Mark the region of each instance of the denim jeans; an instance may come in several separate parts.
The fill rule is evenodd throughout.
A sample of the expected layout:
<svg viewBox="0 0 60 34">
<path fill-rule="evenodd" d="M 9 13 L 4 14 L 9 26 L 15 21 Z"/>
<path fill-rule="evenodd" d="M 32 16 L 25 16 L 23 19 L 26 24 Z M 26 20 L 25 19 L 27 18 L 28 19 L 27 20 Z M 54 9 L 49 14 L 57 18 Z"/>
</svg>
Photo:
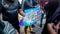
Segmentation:
<svg viewBox="0 0 60 34">
<path fill-rule="evenodd" d="M 41 23 L 39 24 L 42 24 L 44 16 L 44 14 L 42 14 L 41 17 Z"/>
</svg>

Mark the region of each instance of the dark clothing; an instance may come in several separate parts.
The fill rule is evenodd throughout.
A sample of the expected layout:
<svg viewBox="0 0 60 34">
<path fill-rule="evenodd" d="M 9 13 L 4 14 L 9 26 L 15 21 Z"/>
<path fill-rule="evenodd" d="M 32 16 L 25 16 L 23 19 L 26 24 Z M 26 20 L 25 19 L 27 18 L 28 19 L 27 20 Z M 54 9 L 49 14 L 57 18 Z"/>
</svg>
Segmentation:
<svg viewBox="0 0 60 34">
<path fill-rule="evenodd" d="M 32 8 L 32 0 L 26 0 L 28 1 L 24 1 L 23 6 L 23 10 L 27 9 Z"/>
<path fill-rule="evenodd" d="M 44 16 L 44 14 L 42 14 L 41 17 L 41 24 L 42 24 Z"/>
<path fill-rule="evenodd" d="M 55 12 L 53 14 L 51 18 L 51 23 L 54 23 L 56 26 L 60 20 L 60 5 Z M 60 34 L 59 31 L 60 33 L 59 29 L 60 30 L 59 28 L 58 33 L 59 34 Z"/>
<path fill-rule="evenodd" d="M 46 11 L 48 14 L 47 13 L 46 18 L 47 20 L 45 21 L 50 23 L 51 22 L 50 19 L 53 14 L 56 10 L 58 6 L 58 2 L 52 2 L 54 1 L 50 2 L 44 7 Z"/>
<path fill-rule="evenodd" d="M 32 0 L 32 5 L 33 3 L 32 7 L 33 6 L 37 5 L 37 0 Z"/>
<path fill-rule="evenodd" d="M 4 23 L 0 21 L 0 34 L 4 34 L 3 29 L 4 31 L 5 24 Z"/>
<path fill-rule="evenodd" d="M 58 31 L 58 34 L 60 34 L 60 28 Z"/>
<path fill-rule="evenodd" d="M 58 0 L 59 4 L 60 7 L 60 0 Z"/>
<path fill-rule="evenodd" d="M 0 14 L 2 11 L 1 12 L 2 9 L 2 4 L 0 4 Z"/>
<path fill-rule="evenodd" d="M 14 27 L 15 28 L 19 30 L 19 26 L 18 17 L 18 10 L 22 8 L 21 7 L 18 1 L 19 0 L 14 0 L 14 2 L 12 3 L 6 0 L 3 0 L 2 5 L 3 7 L 2 8 L 3 20 L 6 21 L 7 21 L 13 25 Z"/>
<path fill-rule="evenodd" d="M 42 34 L 50 34 L 47 28 L 47 25 L 48 23 L 52 23 L 53 22 L 54 24 L 57 24 L 55 23 L 55 18 L 57 18 L 57 16 L 54 18 L 53 15 L 55 15 L 56 14 L 57 15 L 55 12 L 57 12 L 56 10 L 57 10 L 57 9 L 59 5 L 58 5 L 58 2 L 57 1 L 52 1 L 50 2 L 44 8 L 47 11 L 48 14 L 46 15 L 46 23 L 43 29 Z M 55 14 L 54 13 L 55 13 Z M 58 15 L 59 16 L 59 15 Z M 58 19 L 57 20 L 58 20 Z"/>
<path fill-rule="evenodd" d="M 60 5 L 55 12 L 53 14 L 51 18 L 51 22 L 54 23 L 55 23 L 55 26 L 60 20 Z"/>
<path fill-rule="evenodd" d="M 23 8 L 25 8 L 23 10 L 31 8 L 31 7 L 30 3 L 25 1 L 24 4 Z"/>
<path fill-rule="evenodd" d="M 14 18 L 16 19 L 16 18 L 18 18 L 17 16 L 18 16 L 18 9 L 21 9 L 19 8 L 19 3 L 18 3 L 18 0 L 15 0 L 13 3 L 10 3 L 11 2 L 5 1 L 3 3 L 2 5 L 4 7 L 3 10 L 5 10 L 3 11 L 3 17 L 4 17 L 10 20 L 14 20 Z M 3 18 L 5 21 L 6 19 Z M 8 2 L 8 3 L 7 3 Z M 7 5 L 7 6 L 6 5 Z M 4 16 L 5 15 L 5 16 Z"/>
<path fill-rule="evenodd" d="M 24 1 L 24 3 L 23 10 L 31 8 L 34 8 L 31 6 L 33 6 L 37 5 L 37 1 L 36 3 L 37 0 L 29 0 L 31 1 L 28 0 L 26 1 Z"/>
<path fill-rule="evenodd" d="M 46 22 L 45 26 L 44 26 L 44 29 L 43 29 L 42 34 L 49 34 L 48 30 L 47 30 L 47 25 L 48 23 L 54 23 L 56 25 L 60 21 L 60 8 L 58 8 L 53 15 L 52 17 L 51 20 L 50 20 L 51 22 L 48 22 L 48 23 Z M 58 9 L 59 9 L 59 10 Z M 58 10 L 58 11 L 57 11 Z"/>
<path fill-rule="evenodd" d="M 5 24 L 4 23 L 0 21 L 0 34 L 4 34 L 3 30 L 5 26 Z M 1 19 L 1 15 L 2 5 L 0 2 L 0 17 Z M 1 0 L 0 1 L 1 2 Z"/>
</svg>

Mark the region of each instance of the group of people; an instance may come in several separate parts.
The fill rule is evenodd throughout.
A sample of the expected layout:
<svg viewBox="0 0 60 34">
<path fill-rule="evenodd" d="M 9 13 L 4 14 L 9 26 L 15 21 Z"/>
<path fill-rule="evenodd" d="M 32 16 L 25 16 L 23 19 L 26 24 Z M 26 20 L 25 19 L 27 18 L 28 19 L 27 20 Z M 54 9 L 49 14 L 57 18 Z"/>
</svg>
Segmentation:
<svg viewBox="0 0 60 34">
<path fill-rule="evenodd" d="M 27 2 L 28 0 L 26 0 L 23 4 L 23 5 L 18 2 L 20 1 L 16 0 L 0 0 L 1 1 L 0 4 L 0 33 L 3 34 L 20 34 L 20 29 L 19 22 L 18 18 L 19 20 L 18 16 L 19 18 L 18 14 L 19 14 L 24 17 L 25 17 L 24 10 L 32 8 L 35 8 L 37 4 L 38 5 L 40 6 L 40 10 L 42 11 L 39 11 L 43 14 L 41 14 L 42 18 L 41 16 L 41 22 L 40 27 L 42 27 L 42 20 L 44 16 L 44 13 L 46 13 L 46 21 L 45 25 L 41 34 L 60 34 L 59 31 L 60 33 L 60 9 L 59 11 L 60 7 L 59 3 L 60 4 L 58 1 L 59 0 L 38 0 L 40 1 L 32 0 L 32 3 L 31 1 L 30 3 L 31 0 L 28 1 L 30 2 Z M 24 31 L 25 29 L 25 34 L 27 34 L 27 28 L 29 27 L 31 33 L 35 34 L 36 33 L 32 31 L 32 28 L 34 25 L 30 26 L 25 26 Z M 35 17 L 38 18 L 39 18 L 39 16 Z"/>
<path fill-rule="evenodd" d="M 39 0 L 41 1 L 36 3 L 40 5 L 40 10 L 43 11 L 41 16 L 42 16 L 41 20 L 40 24 L 41 22 L 40 27 L 42 27 L 42 21 L 44 14 L 43 12 L 47 13 L 46 14 L 46 22 L 42 32 L 40 33 L 43 34 L 60 34 L 59 31 L 60 33 L 60 13 L 59 15 L 60 11 L 59 8 L 60 10 L 60 5 L 59 0 Z M 28 34 L 26 32 L 28 31 L 26 31 L 27 27 L 25 27 L 25 33 Z M 36 6 L 35 4 L 33 7 Z M 24 4 L 24 6 L 25 6 L 25 5 Z M 28 7 L 28 9 L 29 9 L 29 8 Z M 32 27 L 32 26 L 31 25 L 31 27 Z M 34 34 L 35 34 L 35 33 L 34 32 Z"/>
<path fill-rule="evenodd" d="M 18 13 L 22 16 L 24 17 L 25 16 L 22 8 L 20 7 L 22 7 L 19 2 L 18 0 L 0 0 L 1 1 L 0 6 L 0 17 L 3 17 L 1 18 L 0 18 L 0 22 L 1 26 L 0 31 L 1 29 L 0 33 L 3 34 L 17 34 L 15 33 L 19 34 L 18 33 L 20 34 L 20 28 L 18 18 Z M 27 6 L 28 7 L 23 7 L 26 8 L 31 8 Z M 25 31 L 27 28 L 28 27 L 25 27 Z M 35 5 L 35 4 L 34 3 L 34 5 Z"/>
</svg>

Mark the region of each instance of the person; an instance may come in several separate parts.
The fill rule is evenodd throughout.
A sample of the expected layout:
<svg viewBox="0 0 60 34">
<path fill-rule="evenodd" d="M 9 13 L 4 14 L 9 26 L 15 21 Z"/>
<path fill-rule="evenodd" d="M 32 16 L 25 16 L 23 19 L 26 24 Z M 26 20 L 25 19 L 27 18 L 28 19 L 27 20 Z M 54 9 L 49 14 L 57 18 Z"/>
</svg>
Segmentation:
<svg viewBox="0 0 60 34">
<path fill-rule="evenodd" d="M 16 31 L 16 29 L 7 21 L 3 21 L 2 14 L 2 4 L 0 4 L 0 34 L 17 34 Z"/>
<path fill-rule="evenodd" d="M 57 15 L 55 12 L 58 12 L 58 11 L 56 11 L 59 5 L 58 1 L 55 0 L 49 1 L 49 3 L 47 5 L 46 4 L 44 8 L 47 11 L 47 14 L 46 14 L 46 23 L 43 29 L 42 34 L 59 34 L 55 31 L 56 28 L 53 26 L 59 22 L 57 22 L 59 18 L 57 16 L 55 17 L 53 15 L 55 13 L 55 15 Z M 55 18 L 58 18 L 58 19 Z M 57 20 L 57 21 L 54 20 Z"/>
<path fill-rule="evenodd" d="M 59 5 L 57 9 L 52 16 L 52 22 L 56 23 L 54 24 L 54 28 L 57 34 L 58 33 L 59 34 L 59 32 L 60 26 L 59 28 L 60 24 L 60 13 L 59 15 L 60 11 L 60 9 L 59 11 L 60 7 Z"/>
<path fill-rule="evenodd" d="M 41 18 L 40 27 L 42 27 L 42 24 L 44 16 L 44 12 L 43 8 L 44 10 L 43 0 L 40 0 L 39 5 L 40 3 L 40 8 Z"/>
<path fill-rule="evenodd" d="M 17 32 L 15 28 L 7 21 L 3 21 L 2 18 L 3 20 L 2 15 L 2 13 L 0 13 L 0 34 L 17 34 Z"/>
<path fill-rule="evenodd" d="M 42 26 L 43 22 L 42 24 L 43 21 L 44 15 L 46 13 L 44 9 L 44 7 L 48 2 L 48 0 L 39 0 L 40 8 L 40 12 L 41 16 L 40 21 L 41 19 L 40 26 L 41 28 Z"/>
<path fill-rule="evenodd" d="M 0 3 L 0 34 L 4 34 L 3 30 L 5 26 L 4 23 L 1 22 L 2 18 L 1 17 L 1 8 L 2 8 Z"/>
<path fill-rule="evenodd" d="M 24 0 L 23 7 L 23 11 L 27 9 L 33 8 L 36 4 L 35 0 L 26 0 L 25 2 Z M 30 33 L 34 33 L 35 34 L 35 32 L 33 32 L 32 27 L 32 26 L 25 26 L 24 30 L 25 34 L 27 34 L 27 28 L 29 27 Z M 34 2 L 35 2 L 35 3 L 34 4 Z M 33 5 L 33 6 L 32 7 L 32 5 Z"/>
<path fill-rule="evenodd" d="M 3 20 L 6 21 L 7 21 L 12 24 L 12 25 L 16 30 L 17 28 L 17 30 L 20 34 L 20 30 L 18 18 L 18 11 L 20 11 L 20 13 L 23 17 L 24 16 L 23 13 L 24 12 L 19 10 L 21 10 L 21 6 L 18 1 L 19 0 L 2 0 L 2 8 Z"/>
</svg>

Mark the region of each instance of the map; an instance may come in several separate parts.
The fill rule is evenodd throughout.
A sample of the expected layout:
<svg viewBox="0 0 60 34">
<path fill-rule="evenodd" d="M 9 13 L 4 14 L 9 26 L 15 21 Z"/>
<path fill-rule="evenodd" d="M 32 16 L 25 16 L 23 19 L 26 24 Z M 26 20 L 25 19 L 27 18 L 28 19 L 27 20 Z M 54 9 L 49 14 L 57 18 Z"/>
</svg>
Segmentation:
<svg viewBox="0 0 60 34">
<path fill-rule="evenodd" d="M 36 23 L 35 20 L 36 22 L 36 16 L 40 16 L 40 7 L 34 7 L 36 8 L 32 8 L 24 10 L 25 16 L 26 17 L 22 17 L 20 20 L 20 26 L 30 26 Z"/>
</svg>

